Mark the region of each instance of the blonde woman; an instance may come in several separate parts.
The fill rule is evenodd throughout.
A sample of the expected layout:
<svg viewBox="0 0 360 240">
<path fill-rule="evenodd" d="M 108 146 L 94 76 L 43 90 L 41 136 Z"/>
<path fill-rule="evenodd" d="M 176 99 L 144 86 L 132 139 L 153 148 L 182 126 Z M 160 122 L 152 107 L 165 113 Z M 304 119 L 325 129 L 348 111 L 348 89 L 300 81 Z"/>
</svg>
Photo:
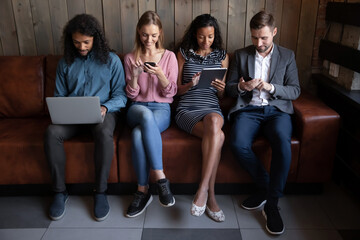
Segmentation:
<svg viewBox="0 0 360 240">
<path fill-rule="evenodd" d="M 160 204 L 165 207 L 169 207 L 175 204 L 175 199 L 170 190 L 170 184 L 163 171 L 162 158 L 162 145 L 161 132 L 167 129 L 170 124 L 170 108 L 169 104 L 173 101 L 173 97 L 177 91 L 177 82 L 178 73 L 177 60 L 174 53 L 163 48 L 163 31 L 161 22 L 159 17 L 154 11 L 147 11 L 141 17 L 138 22 L 136 30 L 136 37 L 134 51 L 126 55 L 124 59 L 125 64 L 126 82 L 126 93 L 131 102 L 127 115 L 127 121 L 132 129 L 132 159 L 138 181 L 138 187 L 133 201 L 128 208 L 126 215 L 128 217 L 135 217 L 141 214 L 152 201 L 152 197 L 148 190 L 149 173 L 150 169 L 154 171 L 159 195 Z"/>
</svg>

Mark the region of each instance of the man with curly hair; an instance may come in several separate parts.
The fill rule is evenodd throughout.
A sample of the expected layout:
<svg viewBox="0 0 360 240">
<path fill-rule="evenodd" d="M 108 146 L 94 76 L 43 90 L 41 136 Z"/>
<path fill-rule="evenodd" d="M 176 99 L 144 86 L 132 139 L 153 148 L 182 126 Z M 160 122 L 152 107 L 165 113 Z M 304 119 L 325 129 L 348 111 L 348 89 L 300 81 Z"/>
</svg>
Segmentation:
<svg viewBox="0 0 360 240">
<path fill-rule="evenodd" d="M 95 166 L 95 174 L 96 178 L 94 200 L 94 216 L 97 221 L 103 221 L 108 215 L 110 209 L 105 192 L 107 189 L 107 182 L 113 157 L 114 148 L 113 143 L 113 133 L 119 117 L 119 113 L 121 108 L 125 107 L 127 99 L 124 90 L 125 83 L 123 66 L 118 56 L 110 50 L 102 29 L 97 19 L 90 15 L 85 14 L 81 14 L 76 16 L 68 22 L 63 31 L 64 57 L 59 61 L 56 72 L 55 90 L 54 97 L 85 96 L 99 96 L 101 105 L 101 113 L 104 118 L 103 122 L 98 124 L 80 125 L 57 125 L 51 124 L 46 131 L 44 144 L 46 157 L 49 163 L 53 182 L 54 199 L 49 211 L 49 215 L 52 220 L 59 220 L 65 215 L 65 205 L 68 199 L 68 195 L 65 183 L 65 166 L 66 158 L 63 145 L 63 141 L 69 139 L 82 132 L 87 131 L 92 133 L 95 144 L 94 158 Z"/>
</svg>

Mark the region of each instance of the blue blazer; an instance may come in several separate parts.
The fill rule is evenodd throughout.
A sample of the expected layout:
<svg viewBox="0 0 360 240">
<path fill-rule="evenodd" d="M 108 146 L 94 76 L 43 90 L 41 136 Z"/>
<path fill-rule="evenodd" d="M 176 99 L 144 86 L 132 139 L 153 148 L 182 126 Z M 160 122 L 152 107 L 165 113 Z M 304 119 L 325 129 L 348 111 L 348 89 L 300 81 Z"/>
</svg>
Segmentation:
<svg viewBox="0 0 360 240">
<path fill-rule="evenodd" d="M 276 91 L 271 96 L 269 100 L 269 105 L 275 106 L 280 110 L 291 115 L 294 111 L 293 110 L 292 100 L 295 100 L 300 94 L 300 86 L 298 76 L 298 72 L 295 60 L 294 52 L 278 45 L 274 44 L 274 48 L 270 65 L 270 73 L 269 75 L 270 83 L 274 85 Z M 254 78 L 255 72 L 255 55 L 256 51 L 255 47 L 252 45 L 242 49 L 236 50 L 232 59 L 227 76 L 226 92 L 230 96 L 237 97 L 236 105 L 231 109 L 228 116 L 230 117 L 231 113 L 248 106 L 252 98 L 252 91 L 246 91 L 241 94 L 238 90 L 238 86 L 239 80 L 242 76 L 246 82 L 247 81 Z"/>
</svg>

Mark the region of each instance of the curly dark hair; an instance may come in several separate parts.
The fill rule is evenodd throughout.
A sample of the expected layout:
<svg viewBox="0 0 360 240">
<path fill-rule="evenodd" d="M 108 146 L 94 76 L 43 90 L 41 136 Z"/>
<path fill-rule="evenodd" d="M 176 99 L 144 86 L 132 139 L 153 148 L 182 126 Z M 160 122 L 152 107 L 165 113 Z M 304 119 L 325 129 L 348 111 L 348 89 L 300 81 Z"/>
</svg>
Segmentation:
<svg viewBox="0 0 360 240">
<path fill-rule="evenodd" d="M 102 63 L 106 64 L 109 58 L 109 52 L 111 51 L 100 24 L 96 18 L 91 15 L 87 14 L 78 14 L 68 22 L 64 29 L 62 38 L 64 45 L 64 56 L 66 63 L 70 65 L 74 62 L 75 58 L 79 56 L 78 50 L 75 48 L 72 37 L 72 34 L 77 32 L 84 35 L 93 37 L 93 45 L 91 50 L 94 54 L 96 59 L 97 59 Z"/>
<path fill-rule="evenodd" d="M 178 45 L 176 49 L 178 51 L 180 47 L 186 50 L 193 49 L 195 52 L 199 47 L 199 46 L 197 42 L 196 34 L 198 29 L 205 27 L 211 26 L 214 27 L 215 35 L 214 41 L 212 45 L 211 46 L 212 49 L 222 49 L 223 41 L 221 35 L 220 28 L 217 21 L 214 17 L 209 14 L 203 14 L 198 16 L 192 21 L 190 25 L 185 32 L 185 33 L 181 41 Z"/>
</svg>

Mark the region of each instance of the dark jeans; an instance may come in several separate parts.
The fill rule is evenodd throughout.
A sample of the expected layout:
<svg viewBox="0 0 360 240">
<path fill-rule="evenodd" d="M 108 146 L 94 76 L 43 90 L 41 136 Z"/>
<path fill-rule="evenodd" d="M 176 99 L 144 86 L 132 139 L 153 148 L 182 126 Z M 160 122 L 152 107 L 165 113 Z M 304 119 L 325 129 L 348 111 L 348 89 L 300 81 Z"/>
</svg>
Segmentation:
<svg viewBox="0 0 360 240">
<path fill-rule="evenodd" d="M 53 182 L 53 192 L 61 192 L 66 190 L 65 181 L 65 169 L 66 157 L 64 149 L 63 142 L 85 131 L 91 131 L 94 139 L 95 147 L 94 156 L 96 183 L 96 191 L 103 192 L 107 190 L 107 182 L 113 157 L 114 148 L 113 139 L 113 133 L 119 117 L 119 113 L 107 113 L 103 122 L 99 124 L 79 125 L 49 125 L 45 134 L 44 145 L 46 158 L 47 158 L 50 168 Z"/>
<path fill-rule="evenodd" d="M 291 162 L 291 139 L 292 127 L 291 118 L 289 114 L 282 112 L 275 107 L 271 106 L 264 106 L 260 107 L 254 106 L 249 106 L 233 114 L 233 123 L 231 131 L 231 147 L 236 157 L 240 163 L 249 173 L 256 183 L 259 189 L 266 189 L 269 198 L 280 198 L 283 194 L 283 190 L 285 186 Z M 272 151 L 272 155 L 270 171 L 270 177 L 262 164 L 255 155 L 252 149 L 252 143 L 260 131 L 261 131 L 271 144 Z"/>
</svg>

